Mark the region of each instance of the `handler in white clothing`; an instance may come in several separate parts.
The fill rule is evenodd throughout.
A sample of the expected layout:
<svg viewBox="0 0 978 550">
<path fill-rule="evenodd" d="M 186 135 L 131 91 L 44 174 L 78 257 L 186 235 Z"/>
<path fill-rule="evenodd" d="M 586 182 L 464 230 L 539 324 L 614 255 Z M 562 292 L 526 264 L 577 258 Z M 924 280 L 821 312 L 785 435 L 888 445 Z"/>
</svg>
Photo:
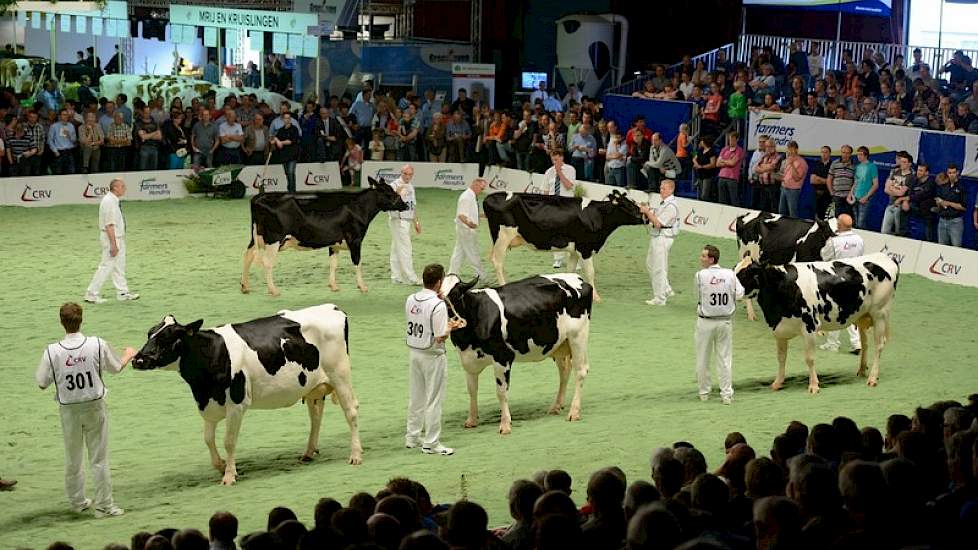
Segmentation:
<svg viewBox="0 0 978 550">
<path fill-rule="evenodd" d="M 424 289 L 408 297 L 405 308 L 407 323 L 406 342 L 410 349 L 409 397 L 405 444 L 406 448 L 414 448 L 420 445 L 424 454 L 452 455 L 454 450 L 440 443 L 442 403 L 444 399 L 447 377 L 447 363 L 445 355 L 445 342 L 451 330 L 460 326 L 457 322 L 448 320 L 447 308 L 440 294 L 441 285 L 445 274 L 442 265 L 435 264 L 424 267 L 423 275 Z"/>
<path fill-rule="evenodd" d="M 852 231 L 853 221 L 850 215 L 842 214 L 837 217 L 837 234 L 828 240 L 821 251 L 821 255 L 824 261 L 862 256 L 864 252 L 864 242 L 861 236 Z M 850 353 L 857 356 L 862 348 L 858 329 L 851 323 L 847 328 L 850 341 Z M 826 340 L 819 349 L 837 352 L 840 346 L 840 331 L 831 331 L 826 334 Z"/>
<path fill-rule="evenodd" d="M 107 391 L 102 380 L 103 369 L 114 374 L 120 372 L 136 353 L 133 348 L 127 347 L 122 358 L 118 358 L 105 341 L 97 337 L 86 337 L 80 331 L 82 307 L 75 303 L 66 303 L 60 307 L 60 319 L 66 335 L 61 341 L 47 346 L 41 358 L 35 377 L 38 387 L 45 389 L 54 383 L 56 390 L 55 398 L 59 403 L 65 450 L 65 490 L 72 510 L 80 514 L 94 507 L 95 517 L 120 516 L 125 512 L 113 503 L 110 470 L 108 460 L 108 432 L 107 415 L 104 397 Z M 86 447 L 95 485 L 95 502 L 85 497 L 84 451 Z"/>
<path fill-rule="evenodd" d="M 678 207 L 674 196 L 675 182 L 669 179 L 660 181 L 660 195 L 662 200 L 659 206 L 653 210 L 646 206 L 641 206 L 641 211 L 649 220 L 651 237 L 647 257 L 646 267 L 650 274 L 653 294 L 653 298 L 644 302 L 648 305 L 665 305 L 667 298 L 675 295 L 668 281 L 668 254 L 679 231 L 680 221 Z"/>
<path fill-rule="evenodd" d="M 576 169 L 571 165 L 564 163 L 563 151 L 553 150 L 550 154 L 553 166 L 546 171 L 544 175 L 544 180 L 552 195 L 566 197 L 574 197 L 574 189 L 576 177 Z M 562 267 L 564 261 L 567 257 L 568 252 L 554 252 L 554 259 L 553 268 L 558 269 Z"/>
<path fill-rule="evenodd" d="M 450 261 L 449 273 L 459 275 L 464 260 L 474 267 L 479 280 L 485 281 L 486 275 L 481 263 L 478 240 L 479 215 L 478 196 L 487 187 L 487 182 L 481 178 L 477 178 L 470 185 L 458 198 L 455 222 L 456 241 L 454 250 Z"/>
<path fill-rule="evenodd" d="M 411 183 L 414 173 L 414 168 L 406 163 L 401 169 L 399 178 L 394 180 L 390 184 L 394 191 L 399 194 L 408 207 L 406 211 L 390 211 L 389 216 L 389 226 L 391 233 L 390 265 L 392 282 L 396 284 L 420 284 L 419 279 L 413 268 L 413 255 L 410 231 L 412 225 L 417 234 L 421 234 L 421 224 L 416 212 L 416 201 L 415 188 Z"/>
<path fill-rule="evenodd" d="M 105 299 L 100 297 L 100 291 L 107 278 L 111 275 L 117 291 L 117 298 L 121 301 L 137 300 L 140 294 L 129 292 L 125 274 L 126 252 L 125 236 L 126 230 L 125 219 L 121 211 L 120 200 L 126 193 L 126 184 L 122 179 L 116 178 L 111 181 L 108 192 L 103 198 L 99 207 L 99 223 L 101 252 L 101 260 L 86 292 L 85 301 L 91 303 L 105 303 Z"/>
<path fill-rule="evenodd" d="M 699 397 L 703 402 L 708 399 L 711 389 L 709 361 L 715 349 L 717 359 L 717 377 L 719 382 L 722 404 L 731 404 L 733 395 L 732 380 L 732 315 L 735 310 L 735 302 L 744 296 L 744 289 L 732 270 L 719 267 L 719 249 L 712 245 L 706 245 L 701 252 L 699 260 L 703 269 L 696 273 L 695 278 L 699 300 L 697 310 L 698 317 L 695 331 L 696 365 Z"/>
</svg>

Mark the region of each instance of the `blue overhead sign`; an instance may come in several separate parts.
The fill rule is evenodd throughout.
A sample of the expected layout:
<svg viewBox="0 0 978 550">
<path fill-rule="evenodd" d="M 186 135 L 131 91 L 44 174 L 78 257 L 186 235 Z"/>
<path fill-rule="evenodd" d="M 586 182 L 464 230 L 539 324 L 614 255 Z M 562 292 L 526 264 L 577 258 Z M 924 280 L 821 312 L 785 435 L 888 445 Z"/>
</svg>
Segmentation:
<svg viewBox="0 0 978 550">
<path fill-rule="evenodd" d="M 763 6 L 837 12 L 888 17 L 891 13 L 892 0 L 744 0 L 744 5 L 755 6 Z"/>
</svg>

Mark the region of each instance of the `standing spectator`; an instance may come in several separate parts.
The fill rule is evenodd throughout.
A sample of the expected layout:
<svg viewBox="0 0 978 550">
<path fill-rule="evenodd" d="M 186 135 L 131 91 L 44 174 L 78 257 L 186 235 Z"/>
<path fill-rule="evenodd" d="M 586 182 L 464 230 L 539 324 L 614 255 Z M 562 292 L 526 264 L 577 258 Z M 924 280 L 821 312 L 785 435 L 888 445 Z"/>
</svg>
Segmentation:
<svg viewBox="0 0 978 550">
<path fill-rule="evenodd" d="M 658 132 L 652 133 L 652 140 L 649 152 L 649 159 L 643 166 L 649 185 L 649 189 L 653 192 L 659 192 L 660 183 L 665 179 L 674 179 L 682 172 L 682 168 L 672 149 L 662 142 L 661 136 Z"/>
<path fill-rule="evenodd" d="M 744 131 L 744 127 L 746 122 L 748 107 L 748 103 L 747 98 L 744 94 L 746 86 L 745 82 L 741 80 L 734 81 L 734 92 L 728 97 L 728 107 L 727 114 L 736 131 L 741 135 Z"/>
<path fill-rule="evenodd" d="M 66 335 L 59 343 L 48 345 L 42 356 L 35 375 L 37 384 L 42 390 L 54 384 L 59 407 L 65 447 L 65 488 L 72 511 L 83 514 L 94 506 L 96 518 L 124 515 L 124 511 L 113 503 L 110 468 L 108 461 L 108 421 L 104 398 L 106 391 L 102 378 L 103 369 L 117 375 L 137 352 L 128 346 L 120 360 L 105 341 L 97 337 L 86 337 L 80 331 L 83 310 L 79 304 L 69 302 L 61 306 L 59 316 Z M 95 500 L 86 498 L 84 489 L 85 477 L 83 456 L 86 447 L 95 483 Z"/>
<path fill-rule="evenodd" d="M 47 138 L 47 134 L 44 128 L 39 121 L 39 116 L 37 112 L 33 110 L 27 112 L 27 121 L 25 125 L 25 135 L 32 143 L 34 148 L 37 152 L 28 158 L 29 166 L 29 175 L 33 176 L 42 175 L 42 164 L 41 160 L 46 150 Z M 46 172 L 46 167 L 43 171 Z"/>
<path fill-rule="evenodd" d="M 618 131 L 617 126 L 612 122 L 608 122 L 609 139 L 605 155 L 606 160 L 605 165 L 606 178 L 605 182 L 609 185 L 620 187 L 625 187 L 627 183 L 626 178 L 626 174 L 625 163 L 628 151 L 628 146 L 623 137 Z"/>
<path fill-rule="evenodd" d="M 48 131 L 48 144 L 55 158 L 54 174 L 75 174 L 74 155 L 74 150 L 78 143 L 77 133 L 74 125 L 70 120 L 69 112 L 65 109 L 60 109 L 59 114 L 59 121 L 51 125 Z"/>
<path fill-rule="evenodd" d="M 323 106 L 319 108 L 314 135 L 317 136 L 317 146 L 316 159 L 320 162 L 336 162 L 339 158 L 339 153 L 341 145 L 340 139 L 343 134 L 343 130 L 340 124 L 333 114 L 330 108 Z"/>
<path fill-rule="evenodd" d="M 452 103 L 451 108 L 452 112 L 461 111 L 463 114 L 467 122 L 471 123 L 474 119 L 474 114 L 475 102 L 467 97 L 467 92 L 465 88 L 460 88 L 457 93 L 457 99 Z"/>
<path fill-rule="evenodd" d="M 447 157 L 446 136 L 446 127 L 444 122 L 444 118 L 441 113 L 433 113 L 432 123 L 425 136 L 425 144 L 429 162 L 445 162 Z"/>
<path fill-rule="evenodd" d="M 398 155 L 400 160 L 411 162 L 417 160 L 418 151 L 417 142 L 417 138 L 420 132 L 420 122 L 416 116 L 416 110 L 413 104 L 409 104 L 403 112 L 398 125 Z"/>
<path fill-rule="evenodd" d="M 811 73 L 808 61 L 809 57 L 808 52 L 804 50 L 801 40 L 795 40 L 789 46 L 789 63 L 794 65 L 796 74 L 804 77 L 806 82 Z"/>
<path fill-rule="evenodd" d="M 244 133 L 242 128 L 236 119 L 236 113 L 232 110 L 225 111 L 224 120 L 218 127 L 218 131 L 220 146 L 220 160 L 219 165 L 239 164 L 243 164 L 244 160 L 242 152 L 242 147 L 244 140 Z"/>
<path fill-rule="evenodd" d="M 357 137 L 357 141 L 362 145 L 366 145 L 370 140 L 372 135 L 371 126 L 376 110 L 371 97 L 372 92 L 370 88 L 364 88 L 362 92 L 362 97 L 354 102 L 350 108 L 350 113 L 354 119 Z"/>
<path fill-rule="evenodd" d="M 458 198 L 455 221 L 455 229 L 456 237 L 454 250 L 450 261 L 449 272 L 460 276 L 464 261 L 468 263 L 475 269 L 478 280 L 486 280 L 486 274 L 481 263 L 478 240 L 479 214 L 478 196 L 485 189 L 487 182 L 481 178 L 476 178 Z"/>
<path fill-rule="evenodd" d="M 675 295 L 668 280 L 668 255 L 680 228 L 680 219 L 678 207 L 673 193 L 675 184 L 672 180 L 663 180 L 660 186 L 661 204 L 653 210 L 646 206 L 640 208 L 652 226 L 650 230 L 651 234 L 649 250 L 647 255 L 646 266 L 651 278 L 653 298 L 644 302 L 648 305 L 666 305 L 666 299 Z"/>
<path fill-rule="evenodd" d="M 755 209 L 773 213 L 779 211 L 780 199 L 780 172 L 783 159 L 777 149 L 777 145 L 774 139 L 767 139 L 765 146 L 765 153 L 753 171 L 757 175 L 758 186 L 751 205 Z"/>
<path fill-rule="evenodd" d="M 648 181 L 644 174 L 640 171 L 643 165 L 648 162 L 651 145 L 650 140 L 646 139 L 643 134 L 639 132 L 634 135 L 634 139 L 632 144 L 629 148 L 626 171 L 627 187 L 634 189 L 647 189 L 648 185 Z"/>
<path fill-rule="evenodd" d="M 812 78 L 821 79 L 824 71 L 824 62 L 820 52 L 820 42 L 812 42 L 810 51 L 807 57 L 809 71 Z"/>
<path fill-rule="evenodd" d="M 383 139 L 383 132 L 378 129 L 374 129 L 372 139 L 369 144 L 368 148 L 370 152 L 370 160 L 375 161 L 384 161 L 385 146 Z"/>
<path fill-rule="evenodd" d="M 96 121 L 96 114 L 90 112 L 85 115 L 85 124 L 79 128 L 79 141 L 81 149 L 81 167 L 84 173 L 94 173 L 99 172 L 99 167 L 101 148 L 105 141 L 105 137 L 101 127 Z"/>
<path fill-rule="evenodd" d="M 104 113 L 98 117 L 99 124 L 102 128 L 104 136 L 108 136 L 109 130 L 109 126 L 114 122 L 116 107 L 114 102 L 108 101 L 105 104 Z"/>
<path fill-rule="evenodd" d="M 124 94 L 119 94 L 116 99 L 116 110 L 122 113 L 126 124 L 131 126 L 133 121 L 133 113 L 131 109 L 127 106 L 128 97 Z"/>
<path fill-rule="evenodd" d="M 38 96 L 39 100 L 42 102 L 44 111 L 50 111 L 59 112 L 65 103 L 65 98 L 58 86 L 58 82 L 53 79 L 49 79 L 43 84 L 43 89 Z"/>
<path fill-rule="evenodd" d="M 140 118 L 134 125 L 135 143 L 139 150 L 139 170 L 156 170 L 158 161 L 159 150 L 162 142 L 162 133 L 157 124 L 152 118 L 150 112 L 150 107 L 147 106 L 142 109 Z"/>
<path fill-rule="evenodd" d="M 813 188 L 815 201 L 814 208 L 816 215 L 816 219 L 825 221 L 828 207 L 832 202 L 831 195 L 828 189 L 827 183 L 830 168 L 832 164 L 831 149 L 829 146 L 822 146 L 820 150 L 820 158 L 814 164 L 811 170 L 810 181 Z"/>
<path fill-rule="evenodd" d="M 421 224 L 416 212 L 416 198 L 415 189 L 411 182 L 414 174 L 414 167 L 406 163 L 400 170 L 400 177 L 388 183 L 407 205 L 407 211 L 389 211 L 389 227 L 391 234 L 390 262 L 391 279 L 394 284 L 407 284 L 416 285 L 421 283 L 413 268 L 413 253 L 410 232 L 412 226 L 417 234 L 421 234 Z"/>
<path fill-rule="evenodd" d="M 707 401 L 711 390 L 709 360 L 716 352 L 717 376 L 719 382 L 721 401 L 725 406 L 731 404 L 733 395 L 732 380 L 732 316 L 736 308 L 736 301 L 743 297 L 744 289 L 733 270 L 720 267 L 718 263 L 720 254 L 718 247 L 707 244 L 701 252 L 699 258 L 702 269 L 695 274 L 698 300 L 695 337 L 696 361 L 696 373 L 698 384 L 698 393 L 700 401 Z"/>
<path fill-rule="evenodd" d="M 688 98 L 692 96 L 693 90 L 695 86 L 691 79 L 690 73 L 686 72 L 682 72 L 680 75 L 680 83 L 678 87 L 679 92 L 683 94 L 683 98 L 688 100 Z"/>
<path fill-rule="evenodd" d="M 447 158 L 448 162 L 465 162 L 468 143 L 472 135 L 471 129 L 468 123 L 463 117 L 463 111 L 454 109 L 452 117 L 446 128 L 446 139 L 448 150 Z"/>
<path fill-rule="evenodd" d="M 188 153 L 189 141 L 187 136 L 187 132 L 184 128 L 184 112 L 174 109 L 168 120 L 164 122 L 161 130 L 168 155 L 167 165 L 171 170 L 184 168 L 186 163 Z"/>
<path fill-rule="evenodd" d="M 637 133 L 641 133 L 647 142 L 651 141 L 652 135 L 652 130 L 647 127 L 645 119 L 643 115 L 638 115 L 633 122 L 633 127 L 627 132 L 625 141 L 627 145 L 631 146 Z"/>
<path fill-rule="evenodd" d="M 567 87 L 567 92 L 561 102 L 562 105 L 565 110 L 569 108 L 573 104 L 581 105 L 583 94 L 577 88 L 576 84 L 572 82 Z"/>
<path fill-rule="evenodd" d="M 659 64 L 654 67 L 654 75 L 650 78 L 654 92 L 660 92 L 665 89 L 665 84 L 669 82 L 664 65 Z"/>
<path fill-rule="evenodd" d="M 348 137 L 346 141 L 346 151 L 341 161 L 341 176 L 347 181 L 347 185 L 360 187 L 361 183 L 360 178 L 363 159 L 363 150 L 352 137 Z"/>
<path fill-rule="evenodd" d="M 706 104 L 702 112 L 702 118 L 703 122 L 708 122 L 709 129 L 708 133 L 710 133 L 718 127 L 720 119 L 720 112 L 723 102 L 723 97 L 717 84 L 714 83 L 710 85 L 710 95 L 707 97 Z"/>
<path fill-rule="evenodd" d="M 745 155 L 744 151 L 738 144 L 739 133 L 730 131 L 727 135 L 727 146 L 720 150 L 717 161 L 717 165 L 720 169 L 718 175 L 718 194 L 719 202 L 725 204 L 733 206 L 739 206 L 739 185 L 743 161 Z"/>
<path fill-rule="evenodd" d="M 962 238 L 964 226 L 965 202 L 965 196 L 964 191 L 960 184 L 958 166 L 950 163 L 945 173 L 938 175 L 936 179 L 935 202 L 938 209 L 938 244 L 960 247 L 962 243 Z"/>
<path fill-rule="evenodd" d="M 193 126 L 191 132 L 191 148 L 193 152 L 192 164 L 209 168 L 215 166 L 214 159 L 214 152 L 220 144 L 218 131 L 218 127 L 212 120 L 211 110 L 207 109 L 201 109 L 200 114 L 200 119 Z M 257 113 L 252 115 L 253 120 Z"/>
<path fill-rule="evenodd" d="M 252 118 L 252 123 L 245 131 L 244 141 L 242 147 L 246 164 L 251 165 L 263 165 L 270 152 L 271 146 L 271 137 L 269 129 L 264 123 L 264 117 L 259 113 L 255 113 Z"/>
<path fill-rule="evenodd" d="M 679 129 L 676 139 L 676 147 L 675 154 L 680 164 L 682 174 L 689 174 L 692 165 L 690 155 L 690 144 L 689 127 L 687 123 L 681 123 Z"/>
<path fill-rule="evenodd" d="M 906 151 L 901 151 L 896 154 L 897 166 L 890 173 L 884 185 L 884 193 L 889 196 L 889 203 L 885 210 L 881 230 L 882 234 L 891 234 L 902 235 L 906 233 L 905 214 L 910 208 L 909 185 L 914 176 L 914 172 L 911 166 L 913 157 Z"/>
<path fill-rule="evenodd" d="M 14 118 L 11 122 L 13 133 L 6 140 L 6 153 L 7 161 L 10 166 L 10 175 L 15 177 L 20 176 L 29 176 L 31 171 L 31 159 L 38 155 L 38 151 L 33 141 L 26 136 L 24 125 Z"/>
<path fill-rule="evenodd" d="M 571 142 L 572 160 L 572 164 L 578 173 L 583 173 L 583 178 L 588 181 L 594 181 L 594 157 L 597 149 L 595 139 L 591 134 L 591 127 L 585 123 L 579 126 L 578 134 L 574 136 Z"/>
<path fill-rule="evenodd" d="M 854 182 L 855 167 L 852 160 L 852 147 L 847 144 L 840 147 L 840 158 L 831 164 L 826 184 L 833 201 L 835 217 L 845 213 L 853 216 L 853 209 L 851 199 L 851 193 Z"/>
<path fill-rule="evenodd" d="M 878 169 L 869 156 L 869 149 L 865 146 L 860 146 L 857 150 L 857 159 L 859 163 L 855 168 L 854 175 L 854 184 L 850 194 L 856 217 L 856 227 L 860 229 L 868 229 L 867 225 L 870 208 L 870 202 L 878 187 Z"/>
<path fill-rule="evenodd" d="M 203 70 L 203 80 L 215 85 L 219 85 L 219 80 L 220 72 L 215 59 L 213 57 L 209 57 L 207 62 Z"/>
<path fill-rule="evenodd" d="M 547 82 L 544 80 L 540 80 L 538 83 L 538 89 L 534 90 L 530 95 L 529 100 L 531 104 L 536 104 L 536 101 L 539 99 L 541 103 L 548 98 L 548 94 L 546 90 Z"/>
<path fill-rule="evenodd" d="M 285 172 L 287 183 L 287 189 L 289 193 L 296 193 L 296 181 L 295 170 L 299 155 L 299 148 L 300 136 L 298 127 L 292 121 L 291 113 L 283 113 L 283 125 L 271 140 L 271 144 L 275 147 L 275 151 L 278 155 L 277 162 L 281 163 Z"/>
<path fill-rule="evenodd" d="M 713 148 L 713 139 L 709 136 L 703 136 L 700 140 L 698 149 L 692 160 L 692 164 L 695 175 L 695 179 L 694 186 L 697 192 L 697 198 L 702 201 L 717 202 L 717 196 L 716 180 L 718 172 L 716 151 Z"/>
<path fill-rule="evenodd" d="M 909 209 L 907 219 L 910 238 L 922 241 L 936 242 L 936 234 L 934 226 L 935 194 L 935 185 L 929 174 L 928 164 L 918 161 L 915 174 L 908 184 Z"/>
<path fill-rule="evenodd" d="M 515 152 L 516 160 L 516 169 L 527 171 L 529 170 L 529 156 L 531 148 L 533 136 L 535 132 L 535 124 L 532 119 L 532 113 L 528 110 L 524 110 L 522 119 L 513 133 L 513 148 Z"/>
<path fill-rule="evenodd" d="M 779 205 L 779 213 L 783 216 L 788 216 L 796 218 L 800 217 L 799 204 L 802 186 L 808 173 L 808 162 L 798 154 L 798 144 L 794 141 L 790 141 L 787 146 L 787 154 L 783 162 L 782 171 L 782 181 Z"/>
<path fill-rule="evenodd" d="M 125 171 L 127 164 L 127 152 L 132 145 L 133 133 L 132 129 L 124 120 L 124 116 L 121 111 L 115 110 L 113 117 L 113 121 L 109 126 L 105 134 L 106 140 L 106 151 L 108 155 L 108 164 L 110 171 L 116 172 Z"/>
</svg>

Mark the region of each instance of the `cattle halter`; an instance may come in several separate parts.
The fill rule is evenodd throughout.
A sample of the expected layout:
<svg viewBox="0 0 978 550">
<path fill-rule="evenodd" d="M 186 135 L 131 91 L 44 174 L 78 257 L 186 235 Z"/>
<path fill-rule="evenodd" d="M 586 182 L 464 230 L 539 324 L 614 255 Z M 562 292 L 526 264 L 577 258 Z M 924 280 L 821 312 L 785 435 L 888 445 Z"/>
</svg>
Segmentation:
<svg viewBox="0 0 978 550">
<path fill-rule="evenodd" d="M 467 325 L 467 321 L 458 314 L 451 301 L 447 296 L 443 296 L 442 298 L 445 303 L 450 316 L 448 321 L 453 321 L 458 323 L 458 328 L 463 328 Z"/>
</svg>

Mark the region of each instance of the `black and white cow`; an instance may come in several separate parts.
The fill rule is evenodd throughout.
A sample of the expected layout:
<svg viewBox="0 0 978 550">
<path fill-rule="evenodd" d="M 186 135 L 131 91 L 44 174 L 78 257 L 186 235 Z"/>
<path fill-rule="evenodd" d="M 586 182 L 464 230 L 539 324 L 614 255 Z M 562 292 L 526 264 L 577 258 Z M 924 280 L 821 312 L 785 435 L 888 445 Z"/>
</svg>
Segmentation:
<svg viewBox="0 0 978 550">
<path fill-rule="evenodd" d="M 378 182 L 370 178 L 370 188 L 356 193 L 343 191 L 306 193 L 265 193 L 254 196 L 251 201 L 251 239 L 244 255 L 241 288 L 242 293 L 249 293 L 249 268 L 256 257 L 264 271 L 269 294 L 276 296 L 280 293 L 273 280 L 273 270 L 279 251 L 293 248 L 306 250 L 328 248 L 330 256 L 330 268 L 329 285 L 331 290 L 337 291 L 336 274 L 339 250 L 349 249 L 356 273 L 356 283 L 361 292 L 367 292 L 367 287 L 363 280 L 361 266 L 361 247 L 371 221 L 381 211 L 399 211 L 407 209 L 407 205 L 384 180 Z"/>
<path fill-rule="evenodd" d="M 814 361 L 816 332 L 820 331 L 841 330 L 854 323 L 858 328 L 862 343 L 857 376 L 865 376 L 866 354 L 869 349 L 867 331 L 872 326 L 874 334 L 873 361 L 867 385 L 876 386 L 879 375 L 879 359 L 890 333 L 890 316 L 900 268 L 887 254 L 877 253 L 872 255 L 824 262 L 791 263 L 779 266 L 757 263 L 750 257 L 743 258 L 735 269 L 748 297 L 756 296 L 765 318 L 777 341 L 778 373 L 771 387 L 779 391 L 784 381 L 788 341 L 799 334 L 804 337 L 805 359 L 809 372 L 809 392 L 818 393 L 819 387 Z"/>
<path fill-rule="evenodd" d="M 578 256 L 582 259 L 585 278 L 593 289 L 595 284 L 593 258 L 616 228 L 625 225 L 640 225 L 647 222 L 637 204 L 626 195 L 615 190 L 603 201 L 593 201 L 587 198 L 565 197 L 527 193 L 496 193 L 485 197 L 483 205 L 493 242 L 490 259 L 495 269 L 498 284 L 505 284 L 504 262 L 508 249 L 527 244 L 539 251 L 570 251 L 568 271 L 575 272 Z M 598 292 L 594 289 L 594 301 L 601 301 Z"/>
<path fill-rule="evenodd" d="M 809 220 L 782 216 L 765 212 L 752 212 L 736 217 L 736 231 L 740 258 L 751 257 L 758 262 L 775 265 L 784 265 L 790 262 L 818 261 L 822 259 L 820 252 L 826 243 L 836 233 L 828 222 L 820 220 Z M 757 320 L 750 297 L 745 298 L 749 320 Z"/>
<path fill-rule="evenodd" d="M 508 401 L 511 368 L 515 362 L 537 362 L 549 357 L 554 360 L 559 372 L 559 389 L 549 412 L 556 415 L 562 410 L 567 382 L 572 369 L 576 378 L 575 390 L 567 419 L 572 422 L 580 419 L 582 386 L 589 369 L 588 346 L 592 299 L 592 287 L 576 274 L 553 274 L 535 276 L 493 288 L 472 289 L 476 282 L 461 283 L 456 275 L 448 275 L 442 285 L 442 292 L 450 307 L 449 311 L 465 321 L 465 326 L 452 331 L 451 340 L 458 349 L 465 374 L 471 407 L 464 427 L 471 428 L 478 424 L 478 376 L 489 364 L 494 366 L 497 396 L 501 407 L 500 434 L 511 433 L 511 419 Z"/>
<path fill-rule="evenodd" d="M 148 340 L 133 360 L 134 368 L 140 370 L 177 370 L 189 386 L 204 423 L 204 437 L 214 467 L 223 473 L 223 485 L 234 484 L 237 476 L 235 448 L 244 414 L 249 408 L 268 409 L 289 407 L 301 399 L 307 404 L 311 427 L 303 461 L 310 461 L 318 451 L 319 434 L 326 395 L 330 394 L 343 410 L 351 432 L 350 464 L 361 464 L 362 450 L 358 429 L 358 402 L 352 386 L 348 342 L 349 328 L 346 314 L 330 303 L 295 311 L 282 311 L 274 316 L 201 330 L 202 319 L 183 326 L 170 314 L 148 331 Z M 216 426 L 222 420 L 226 420 L 225 446 L 226 461 L 220 457 L 215 442 Z"/>
</svg>

